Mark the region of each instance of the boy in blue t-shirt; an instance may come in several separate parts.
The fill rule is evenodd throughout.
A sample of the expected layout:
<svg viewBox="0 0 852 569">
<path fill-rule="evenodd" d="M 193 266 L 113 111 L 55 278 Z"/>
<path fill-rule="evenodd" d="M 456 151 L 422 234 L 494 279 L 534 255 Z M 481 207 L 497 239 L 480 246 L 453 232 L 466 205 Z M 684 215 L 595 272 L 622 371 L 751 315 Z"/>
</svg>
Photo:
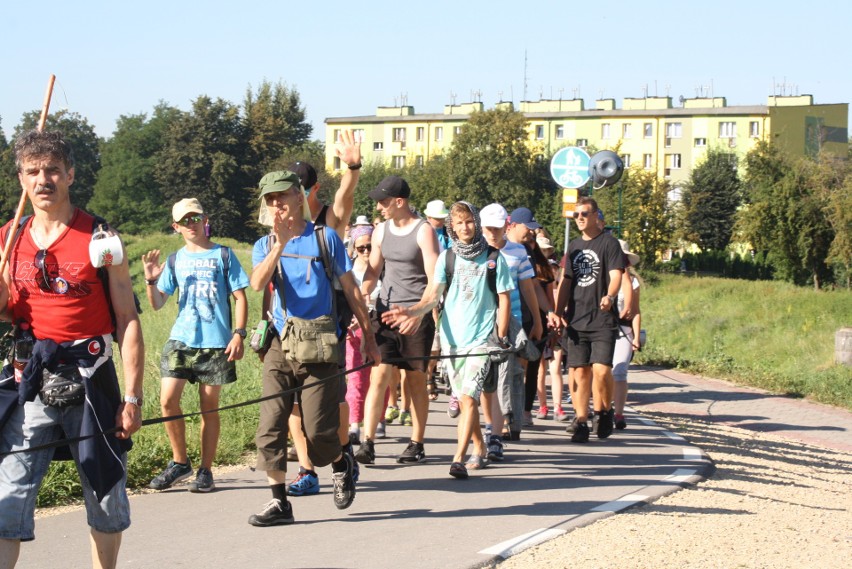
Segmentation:
<svg viewBox="0 0 852 569">
<path fill-rule="evenodd" d="M 235 361 L 241 359 L 244 353 L 243 342 L 246 335 L 247 303 L 245 289 L 250 281 L 233 252 L 211 241 L 206 230 L 208 221 L 197 198 L 187 198 L 176 203 L 172 209 L 173 229 L 184 237 L 185 246 L 176 253 L 174 262 L 160 262 L 160 250 L 150 251 L 142 256 L 148 299 L 154 310 L 159 310 L 179 288 L 179 314 L 163 349 L 161 361 L 161 405 L 163 416 L 182 415 L 180 401 L 186 382 L 198 383 L 201 412 L 218 408 L 221 386 L 236 381 Z M 164 423 L 172 449 L 173 457 L 166 469 L 151 481 L 149 487 L 161 491 L 192 475 L 193 471 L 187 452 L 184 420 L 179 419 Z M 207 413 L 201 416 L 201 465 L 189 489 L 193 492 L 208 492 L 216 488 L 210 470 L 216 451 L 220 430 L 219 413 Z M 235 329 L 231 329 L 229 293 L 235 298 Z"/>
<path fill-rule="evenodd" d="M 450 285 L 447 287 L 447 251 L 442 251 L 437 260 L 432 284 L 426 289 L 420 302 L 407 308 L 396 307 L 382 315 L 386 323 L 395 326 L 426 313 L 436 305 L 446 289 L 446 295 L 439 330 L 441 338 L 441 354 L 447 356 L 459 355 L 463 357 L 446 359 L 444 364 L 454 396 L 459 400 L 461 411 L 459 422 L 457 449 L 449 472 L 451 476 L 461 479 L 468 478 L 468 469 L 482 469 L 485 465 L 487 451 L 479 425 L 479 398 L 492 365 L 489 353 L 489 338 L 492 334 L 496 320 L 498 338 L 505 338 L 508 332 L 510 313 L 510 292 L 514 287 L 507 265 L 502 255 L 497 254 L 495 259 L 489 259 L 490 248 L 483 237 L 478 210 L 468 202 L 456 202 L 450 209 L 451 224 L 447 225 L 452 250 L 455 257 Z M 488 282 L 489 266 L 496 263 L 496 291 L 492 291 Z M 463 463 L 471 438 L 475 446 L 467 463 Z"/>
</svg>

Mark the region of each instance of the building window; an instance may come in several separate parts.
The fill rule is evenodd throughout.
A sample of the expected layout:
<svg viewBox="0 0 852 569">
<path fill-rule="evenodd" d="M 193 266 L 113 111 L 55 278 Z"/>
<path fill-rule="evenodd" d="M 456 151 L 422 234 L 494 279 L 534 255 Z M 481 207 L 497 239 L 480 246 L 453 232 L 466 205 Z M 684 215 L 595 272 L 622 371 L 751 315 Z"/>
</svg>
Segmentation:
<svg viewBox="0 0 852 569">
<path fill-rule="evenodd" d="M 422 167 L 424 164 L 424 156 L 422 155 L 417 155 L 415 158 L 415 165 L 418 167 Z"/>
<path fill-rule="evenodd" d="M 666 162 L 667 168 L 674 169 L 681 169 L 681 154 L 666 154 Z"/>
<path fill-rule="evenodd" d="M 405 128 L 393 128 L 393 136 L 392 140 L 395 142 L 405 141 L 406 136 L 405 135 Z"/>
<path fill-rule="evenodd" d="M 652 138 L 653 134 L 653 124 L 651 123 L 644 123 L 643 128 L 643 133 L 644 138 Z"/>
<path fill-rule="evenodd" d="M 364 141 L 365 139 L 365 133 L 364 129 L 354 129 L 353 131 L 353 135 L 354 141 L 360 143 Z"/>
<path fill-rule="evenodd" d="M 652 154 L 644 154 L 643 157 L 643 167 L 645 170 L 649 170 L 653 168 L 653 159 Z"/>
<path fill-rule="evenodd" d="M 340 170 L 341 168 L 341 161 L 340 157 L 336 156 L 335 155 L 333 162 L 333 169 L 336 170 Z"/>
<path fill-rule="evenodd" d="M 625 155 L 621 155 L 621 157 L 623 164 L 624 168 L 629 168 L 630 166 L 630 154 L 623 154 Z"/>
<path fill-rule="evenodd" d="M 391 167 L 395 169 L 401 169 L 405 167 L 406 156 L 402 155 L 396 155 L 392 157 Z"/>
<path fill-rule="evenodd" d="M 707 143 L 706 138 L 695 138 L 694 141 L 694 147 L 698 148 L 699 147 L 706 147 Z"/>
<path fill-rule="evenodd" d="M 622 138 L 628 139 L 632 137 L 632 124 L 630 123 L 624 123 L 622 126 Z"/>
<path fill-rule="evenodd" d="M 564 125 L 560 124 L 555 126 L 555 138 L 560 140 L 564 139 Z"/>
<path fill-rule="evenodd" d="M 374 142 L 373 145 L 373 151 L 382 151 L 383 149 L 383 142 Z"/>
<path fill-rule="evenodd" d="M 540 140 L 544 139 L 544 125 L 536 125 L 535 128 L 535 139 Z"/>
<path fill-rule="evenodd" d="M 606 140 L 610 138 L 610 123 L 602 123 L 601 126 L 601 138 L 602 140 Z"/>
<path fill-rule="evenodd" d="M 576 142 L 576 146 L 579 147 L 583 148 L 588 146 L 588 139 L 583 138 L 581 139 L 577 139 Z"/>
<path fill-rule="evenodd" d="M 758 138 L 760 135 L 759 121 L 751 121 L 749 124 L 749 136 L 753 138 Z"/>
<path fill-rule="evenodd" d="M 441 142 L 443 139 L 443 127 L 438 126 L 440 127 L 435 127 L 434 132 L 434 138 L 436 142 Z"/>
<path fill-rule="evenodd" d="M 678 122 L 673 122 L 671 123 L 666 123 L 666 138 L 682 138 L 682 123 Z"/>
<path fill-rule="evenodd" d="M 425 135 L 425 127 L 417 127 L 416 130 L 416 142 L 420 142 L 424 141 Z"/>
<path fill-rule="evenodd" d="M 341 131 L 340 129 L 334 129 L 333 132 L 333 141 L 336 142 L 340 139 Z"/>
<path fill-rule="evenodd" d="M 736 122 L 719 122 L 719 138 L 736 138 Z"/>
<path fill-rule="evenodd" d="M 458 136 L 461 132 L 461 126 L 456 126 L 453 128 L 453 132 L 454 136 Z"/>
</svg>

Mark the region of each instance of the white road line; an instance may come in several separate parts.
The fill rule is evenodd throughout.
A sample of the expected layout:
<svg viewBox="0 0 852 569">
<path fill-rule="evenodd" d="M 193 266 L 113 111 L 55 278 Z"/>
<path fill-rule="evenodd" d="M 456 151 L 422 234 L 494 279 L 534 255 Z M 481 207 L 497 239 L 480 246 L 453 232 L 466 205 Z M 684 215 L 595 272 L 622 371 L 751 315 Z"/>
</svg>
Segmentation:
<svg viewBox="0 0 852 569">
<path fill-rule="evenodd" d="M 655 425 L 654 421 L 651 420 L 643 417 L 637 417 L 637 420 L 642 423 L 646 425 L 653 426 Z"/>
<path fill-rule="evenodd" d="M 661 432 L 667 437 L 673 440 L 678 441 L 684 441 L 686 440 L 682 437 L 670 431 L 664 430 Z"/>
<path fill-rule="evenodd" d="M 695 475 L 697 471 L 696 469 L 678 469 L 670 476 L 665 478 L 664 481 L 669 482 L 685 482 L 691 477 Z"/>
<path fill-rule="evenodd" d="M 648 495 L 628 494 L 617 500 L 606 503 L 591 509 L 591 511 L 602 512 L 616 512 L 625 509 L 648 499 Z"/>
<path fill-rule="evenodd" d="M 479 554 L 496 555 L 504 559 L 543 542 L 565 534 L 566 530 L 542 528 L 505 541 L 478 552 Z"/>
<path fill-rule="evenodd" d="M 689 460 L 701 460 L 703 457 L 702 451 L 700 449 L 692 447 L 683 448 L 684 459 Z"/>
</svg>

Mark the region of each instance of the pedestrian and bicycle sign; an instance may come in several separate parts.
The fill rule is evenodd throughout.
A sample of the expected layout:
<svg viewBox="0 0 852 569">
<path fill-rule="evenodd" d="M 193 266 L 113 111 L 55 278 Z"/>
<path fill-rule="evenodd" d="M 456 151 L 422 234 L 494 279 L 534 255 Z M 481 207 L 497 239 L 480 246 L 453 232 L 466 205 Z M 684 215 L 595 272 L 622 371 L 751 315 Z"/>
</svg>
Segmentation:
<svg viewBox="0 0 852 569">
<path fill-rule="evenodd" d="M 576 147 L 565 147 L 556 152 L 551 161 L 550 168 L 551 176 L 558 185 L 564 188 L 569 188 L 576 189 L 581 187 L 589 181 L 590 177 L 589 169 L 590 155 L 580 148 Z"/>
</svg>

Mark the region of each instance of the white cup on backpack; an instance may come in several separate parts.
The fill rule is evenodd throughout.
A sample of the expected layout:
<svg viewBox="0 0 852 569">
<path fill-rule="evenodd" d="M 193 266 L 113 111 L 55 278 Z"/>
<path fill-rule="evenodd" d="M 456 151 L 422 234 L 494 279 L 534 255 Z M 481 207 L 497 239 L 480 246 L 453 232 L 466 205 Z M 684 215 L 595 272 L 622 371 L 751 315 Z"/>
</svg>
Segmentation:
<svg viewBox="0 0 852 569">
<path fill-rule="evenodd" d="M 122 264 L 123 259 L 123 248 L 119 236 L 115 234 L 111 235 L 106 231 L 102 230 L 98 230 L 92 236 L 89 246 L 90 263 L 96 268 Z"/>
</svg>

